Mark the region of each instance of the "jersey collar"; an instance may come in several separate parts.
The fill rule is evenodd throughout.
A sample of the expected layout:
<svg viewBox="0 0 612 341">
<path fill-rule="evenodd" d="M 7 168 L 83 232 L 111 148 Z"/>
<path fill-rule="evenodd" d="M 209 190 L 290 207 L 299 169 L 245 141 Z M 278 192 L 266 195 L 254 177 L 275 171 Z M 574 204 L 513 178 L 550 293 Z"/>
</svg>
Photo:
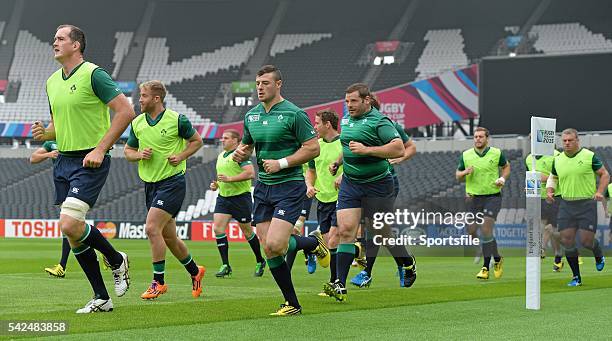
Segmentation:
<svg viewBox="0 0 612 341">
<path fill-rule="evenodd" d="M 573 158 L 580 153 L 583 149 L 582 146 L 575 154 L 571 156 L 566 153 L 565 152 L 564 150 L 563 154 L 565 154 L 565 156 L 569 158 Z"/>
<path fill-rule="evenodd" d="M 490 149 L 490 146 L 488 146 L 483 150 L 482 154 L 478 153 L 479 152 L 475 149 L 477 148 L 473 148 L 475 153 L 480 157 L 484 157 Z"/>
<path fill-rule="evenodd" d="M 83 61 L 72 70 L 68 76 L 65 75 L 63 69 L 62 67 L 62 79 L 65 81 L 69 79 L 85 62 L 86 61 Z"/>
<path fill-rule="evenodd" d="M 151 126 L 155 126 L 162 118 L 166 110 L 165 109 L 154 119 L 152 119 L 149 114 L 150 113 L 145 113 L 146 120 L 150 127 Z"/>
</svg>

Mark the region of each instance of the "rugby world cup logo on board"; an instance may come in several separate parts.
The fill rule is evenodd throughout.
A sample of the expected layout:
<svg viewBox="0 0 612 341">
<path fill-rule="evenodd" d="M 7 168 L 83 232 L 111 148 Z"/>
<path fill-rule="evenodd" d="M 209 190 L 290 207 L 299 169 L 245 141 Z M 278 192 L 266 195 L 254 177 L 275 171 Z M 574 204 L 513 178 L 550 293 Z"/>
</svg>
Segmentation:
<svg viewBox="0 0 612 341">
<path fill-rule="evenodd" d="M 554 143 L 554 140 L 555 132 L 550 130 L 546 130 L 540 129 L 541 130 L 537 130 L 536 137 L 536 141 L 540 143 Z"/>
</svg>

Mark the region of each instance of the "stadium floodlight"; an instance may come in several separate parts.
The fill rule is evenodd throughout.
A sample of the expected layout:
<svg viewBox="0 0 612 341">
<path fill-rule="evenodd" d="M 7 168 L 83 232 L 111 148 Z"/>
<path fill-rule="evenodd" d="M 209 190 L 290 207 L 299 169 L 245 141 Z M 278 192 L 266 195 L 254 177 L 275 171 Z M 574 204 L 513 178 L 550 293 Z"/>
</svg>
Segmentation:
<svg viewBox="0 0 612 341">
<path fill-rule="evenodd" d="M 378 56 L 374 58 L 373 64 L 379 66 L 377 65 L 381 65 L 382 59 L 380 56 Z"/>
<path fill-rule="evenodd" d="M 383 59 L 383 64 L 392 64 L 396 61 L 395 60 L 394 56 L 384 56 Z"/>
</svg>

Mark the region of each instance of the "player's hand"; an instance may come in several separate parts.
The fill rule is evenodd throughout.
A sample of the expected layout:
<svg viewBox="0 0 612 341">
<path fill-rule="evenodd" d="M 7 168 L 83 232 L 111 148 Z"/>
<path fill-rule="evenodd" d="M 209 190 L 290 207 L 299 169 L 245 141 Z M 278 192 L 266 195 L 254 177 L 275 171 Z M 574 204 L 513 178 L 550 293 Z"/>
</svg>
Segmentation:
<svg viewBox="0 0 612 341">
<path fill-rule="evenodd" d="M 300 231 L 300 229 L 295 226 L 293 226 L 293 229 L 292 234 L 295 235 L 301 236 L 302 235 L 302 231 Z"/>
<path fill-rule="evenodd" d="M 554 193 L 548 192 L 547 190 L 547 194 L 546 201 L 547 203 L 551 204 L 555 201 L 554 198 Z"/>
<path fill-rule="evenodd" d="M 212 191 L 216 191 L 218 189 L 218 185 L 216 181 L 214 181 L 210 183 L 210 188 Z"/>
<path fill-rule="evenodd" d="M 231 178 L 232 177 L 228 176 L 222 174 L 220 174 L 217 176 L 217 180 L 221 182 L 231 182 Z"/>
<path fill-rule="evenodd" d="M 334 186 L 336 190 L 339 190 L 342 179 L 342 176 L 340 176 L 336 178 L 334 182 Z"/>
<path fill-rule="evenodd" d="M 141 160 L 147 160 L 151 159 L 152 153 L 153 152 L 152 148 L 148 147 L 147 147 L 140 152 L 140 156 Z"/>
<path fill-rule="evenodd" d="M 360 142 L 350 141 L 349 146 L 349 148 L 353 154 L 360 155 L 367 155 L 367 153 L 368 147 L 367 147 L 361 143 Z"/>
<path fill-rule="evenodd" d="M 501 177 L 497 179 L 494 184 L 498 187 L 501 188 L 505 185 L 505 178 Z"/>
<path fill-rule="evenodd" d="M 48 153 L 48 157 L 53 159 L 57 159 L 58 155 L 59 155 L 59 151 L 58 150 L 54 150 Z"/>
<path fill-rule="evenodd" d="M 403 158 L 399 157 L 401 158 L 388 159 L 390 160 L 388 160 L 391 165 L 395 165 L 401 163 L 403 160 Z"/>
<path fill-rule="evenodd" d="M 330 164 L 329 168 L 330 174 L 335 176 L 339 168 L 339 166 L 337 162 L 334 162 Z"/>
<path fill-rule="evenodd" d="M 469 166 L 471 167 L 466 168 L 464 172 L 465 172 L 465 175 L 472 174 L 474 170 L 473 166 Z"/>
<path fill-rule="evenodd" d="M 38 141 L 42 141 L 44 139 L 45 129 L 45 128 L 40 121 L 35 121 L 31 129 L 32 135 L 34 140 Z"/>
<path fill-rule="evenodd" d="M 281 170 L 280 163 L 278 160 L 263 160 L 263 166 L 266 173 L 271 174 L 275 173 Z"/>
<path fill-rule="evenodd" d="M 82 166 L 86 168 L 99 168 L 103 162 L 105 153 L 101 150 L 99 148 L 95 148 L 95 149 L 88 153 L 83 160 Z"/>
<path fill-rule="evenodd" d="M 172 166 L 176 166 L 181 162 L 184 160 L 181 156 L 177 154 L 178 155 L 172 155 L 167 158 L 169 162 Z"/>
<path fill-rule="evenodd" d="M 602 193 L 596 192 L 594 195 L 593 199 L 600 202 L 603 201 L 604 201 L 604 197 Z"/>
<path fill-rule="evenodd" d="M 319 191 L 313 186 L 307 186 L 307 190 L 306 194 L 308 198 L 311 198 L 315 196 Z"/>
<path fill-rule="evenodd" d="M 246 145 L 239 145 L 233 153 L 232 156 L 232 160 L 236 162 L 243 162 L 247 160 L 248 156 L 246 150 L 248 146 Z"/>
</svg>

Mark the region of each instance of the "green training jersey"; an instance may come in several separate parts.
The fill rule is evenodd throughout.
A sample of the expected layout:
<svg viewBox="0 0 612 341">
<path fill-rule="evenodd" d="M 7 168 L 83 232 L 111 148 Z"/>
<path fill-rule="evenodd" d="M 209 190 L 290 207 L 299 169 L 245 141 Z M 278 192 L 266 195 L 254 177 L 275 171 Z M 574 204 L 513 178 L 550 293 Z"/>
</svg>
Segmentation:
<svg viewBox="0 0 612 341">
<path fill-rule="evenodd" d="M 404 144 L 410 140 L 410 138 L 408 134 L 406 134 L 406 133 L 401 125 L 395 121 L 392 121 L 392 122 Z M 390 173 L 394 176 L 396 176 L 394 166 L 390 164 Z"/>
<path fill-rule="evenodd" d="M 551 173 L 554 157 L 558 156 L 560 151 L 554 150 L 554 156 L 547 155 L 537 156 L 535 157 L 536 161 L 536 171 L 537 171 L 547 176 Z M 528 171 L 532 171 L 532 155 L 531 153 L 525 158 L 525 163 Z M 541 197 L 546 199 L 547 195 L 546 186 L 546 181 L 541 181 Z M 557 195 L 561 195 L 558 187 L 553 194 Z"/>
<path fill-rule="evenodd" d="M 216 168 L 217 175 L 235 176 L 241 174 L 244 170 L 242 167 L 253 164 L 250 160 L 239 163 L 232 160 L 234 150 L 229 151 L 224 151 L 219 154 L 217 159 Z M 246 179 L 248 180 L 233 182 L 224 182 L 218 181 L 219 195 L 226 197 L 234 196 L 249 192 L 251 188 L 251 179 Z"/>
<path fill-rule="evenodd" d="M 257 159 L 259 181 L 268 185 L 278 184 L 294 180 L 304 181 L 302 164 L 286 168 L 272 174 L 266 173 L 263 166 L 263 160 L 277 160 L 292 155 L 301 147 L 304 142 L 316 137 L 314 129 L 306 113 L 301 109 L 286 99 L 276 104 L 267 113 L 261 103 L 247 112 L 244 118 L 244 135 L 241 143 L 248 145 L 254 145 Z"/>
<path fill-rule="evenodd" d="M 565 152 L 561 153 L 554 158 L 551 174 L 558 176 L 558 187 L 564 200 L 573 200 L 592 199 L 596 191 L 596 171 L 603 166 L 601 161 L 597 158 L 593 152 L 585 148 L 581 148 L 577 153 L 572 156 L 568 156 Z"/>
<path fill-rule="evenodd" d="M 142 150 L 146 148 L 152 148 L 152 154 L 150 160 L 142 160 L 138 161 L 138 170 L 140 178 L 146 182 L 157 182 L 178 174 L 184 173 L 186 169 L 186 160 L 184 160 L 176 166 L 172 166 L 167 158 L 172 155 L 180 153 L 185 149 L 187 139 L 191 138 L 195 134 L 195 130 L 187 118 L 169 109 L 162 112 L 153 120 L 148 113 L 143 113 L 137 116 L 132 122 L 130 134 L 127 143 L 130 147 Z"/>
<path fill-rule="evenodd" d="M 359 117 L 354 118 L 350 117 L 341 119 L 341 141 L 343 148 L 343 153 L 344 175 L 349 179 L 358 183 L 366 183 L 379 180 L 390 174 L 390 165 L 387 159 L 371 156 L 357 155 L 352 153 L 349 147 L 351 141 L 359 142 L 366 146 L 382 146 L 401 136 L 393 125 L 392 121 L 382 114 L 377 109 L 373 108 Z"/>
<path fill-rule="evenodd" d="M 106 104 L 122 93 L 106 72 L 93 63 L 83 62 L 73 70 L 70 75 L 66 76 L 61 68 L 51 75 L 46 82 L 46 89 L 56 134 L 56 139 L 59 152 L 81 151 L 95 148 L 110 127 L 110 117 L 109 110 Z"/>
<path fill-rule="evenodd" d="M 320 147 L 320 155 L 308 163 L 309 168 L 315 170 L 316 176 L 315 187 L 318 191 L 316 195 L 317 200 L 321 202 L 328 203 L 337 201 L 338 197 L 338 191 L 335 187 L 334 181 L 343 174 L 343 166 L 340 166 L 335 176 L 329 172 L 329 166 L 339 158 L 342 153 L 342 146 L 339 135 L 331 141 L 327 142 L 322 137 L 318 140 Z"/>
<path fill-rule="evenodd" d="M 499 178 L 499 167 L 505 166 L 507 162 L 505 156 L 501 150 L 495 147 L 486 147 L 480 155 L 474 148 L 464 151 L 460 157 L 459 164 L 457 169 L 461 171 L 473 166 L 473 172 L 465 176 L 466 189 L 466 193 L 470 195 L 487 195 L 500 193 L 501 189 L 495 185 L 495 181 Z"/>
</svg>

